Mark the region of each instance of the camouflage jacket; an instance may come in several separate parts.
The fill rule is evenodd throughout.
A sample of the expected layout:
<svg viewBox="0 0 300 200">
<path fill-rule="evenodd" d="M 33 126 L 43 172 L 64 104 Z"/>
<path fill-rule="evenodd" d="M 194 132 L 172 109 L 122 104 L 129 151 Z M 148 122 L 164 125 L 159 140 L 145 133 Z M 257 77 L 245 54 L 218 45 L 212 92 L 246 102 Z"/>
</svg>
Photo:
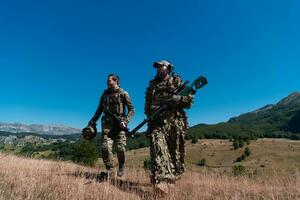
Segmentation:
<svg viewBox="0 0 300 200">
<path fill-rule="evenodd" d="M 168 78 L 168 79 L 160 81 L 161 80 L 155 79 L 151 80 L 149 84 L 149 86 L 146 90 L 145 101 L 145 106 L 144 111 L 147 116 L 150 116 L 153 112 L 156 109 L 160 106 L 165 104 L 168 100 L 169 101 L 173 94 L 173 91 L 176 89 L 183 83 L 181 79 L 178 75 L 173 75 Z M 193 96 L 189 95 L 191 96 L 182 96 L 177 104 L 165 114 L 164 118 L 174 117 L 187 118 L 183 109 L 188 108 L 190 108 L 193 102 Z"/>
<path fill-rule="evenodd" d="M 113 113 L 120 117 L 126 123 L 128 123 L 132 117 L 134 113 L 134 108 L 131 101 L 129 94 L 124 90 L 121 88 L 119 88 L 115 90 L 110 89 L 106 89 L 101 96 L 100 99 L 98 107 L 94 115 L 90 121 L 90 123 L 96 123 L 100 117 L 103 112 L 104 112 L 104 116 L 105 118 L 105 111 L 106 109 L 112 113 Z M 126 106 L 128 111 L 126 114 Z"/>
</svg>

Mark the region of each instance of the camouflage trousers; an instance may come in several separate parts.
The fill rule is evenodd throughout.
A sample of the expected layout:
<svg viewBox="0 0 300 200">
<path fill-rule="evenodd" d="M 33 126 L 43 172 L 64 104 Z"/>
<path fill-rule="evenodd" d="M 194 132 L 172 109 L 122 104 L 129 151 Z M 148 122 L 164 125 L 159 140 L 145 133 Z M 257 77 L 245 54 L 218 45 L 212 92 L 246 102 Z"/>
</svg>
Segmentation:
<svg viewBox="0 0 300 200">
<path fill-rule="evenodd" d="M 113 167 L 113 153 L 112 148 L 113 150 L 113 145 L 115 145 L 119 166 L 121 166 L 125 164 L 125 152 L 126 140 L 126 136 L 124 131 L 122 131 L 111 122 L 107 121 L 109 122 L 102 122 L 102 141 L 103 139 L 102 148 L 102 155 L 103 161 L 106 167 L 106 169 L 112 169 Z"/>
<path fill-rule="evenodd" d="M 185 169 L 184 161 L 185 159 L 185 132 L 186 126 L 183 119 L 172 119 L 167 127 L 166 138 L 167 143 L 171 159 L 173 166 L 173 172 L 175 176 L 178 176 L 184 173 Z"/>
<path fill-rule="evenodd" d="M 150 139 L 150 154 L 152 165 L 151 183 L 156 184 L 160 182 L 171 182 L 175 180 L 176 176 L 181 175 L 184 171 L 184 154 L 185 156 L 184 141 L 185 143 L 184 137 L 185 127 L 182 120 L 173 119 L 164 124 L 158 125 L 153 124 L 149 130 L 148 135 Z"/>
<path fill-rule="evenodd" d="M 173 173 L 173 169 L 174 169 L 169 152 L 167 143 L 165 135 L 167 128 L 166 126 L 154 126 L 149 133 L 150 141 L 150 154 L 152 166 L 151 183 L 156 184 L 160 182 L 166 182 L 174 180 L 175 177 Z"/>
</svg>

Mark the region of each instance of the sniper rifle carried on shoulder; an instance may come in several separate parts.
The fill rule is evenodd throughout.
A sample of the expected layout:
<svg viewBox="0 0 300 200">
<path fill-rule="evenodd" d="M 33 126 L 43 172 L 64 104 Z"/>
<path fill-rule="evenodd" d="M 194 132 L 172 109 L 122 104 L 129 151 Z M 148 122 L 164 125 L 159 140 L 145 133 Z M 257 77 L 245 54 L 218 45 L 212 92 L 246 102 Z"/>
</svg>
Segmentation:
<svg viewBox="0 0 300 200">
<path fill-rule="evenodd" d="M 198 78 L 194 80 L 190 85 L 189 82 L 190 81 L 186 81 L 177 88 L 173 93 L 173 95 L 178 95 L 183 96 L 194 95 L 196 92 L 198 90 L 208 84 L 208 83 L 207 79 L 203 76 L 199 76 Z M 131 131 L 126 132 L 128 137 L 133 137 L 135 133 L 147 123 L 153 119 L 154 118 L 163 113 L 171 107 L 173 106 L 174 102 L 171 101 L 161 106 L 152 113 L 149 117 L 145 119 Z"/>
</svg>

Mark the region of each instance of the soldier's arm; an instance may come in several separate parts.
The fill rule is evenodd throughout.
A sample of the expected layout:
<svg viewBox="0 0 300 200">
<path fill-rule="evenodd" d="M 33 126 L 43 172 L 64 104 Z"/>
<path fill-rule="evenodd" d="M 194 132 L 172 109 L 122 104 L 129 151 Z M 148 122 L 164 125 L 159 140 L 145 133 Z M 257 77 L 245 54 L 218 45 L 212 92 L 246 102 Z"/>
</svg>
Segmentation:
<svg viewBox="0 0 300 200">
<path fill-rule="evenodd" d="M 187 96 L 178 96 L 174 98 L 178 98 L 177 101 L 177 103 L 180 107 L 185 108 L 190 108 L 192 106 L 194 98 L 194 95 L 191 95 L 191 94 Z M 176 87 L 179 87 L 183 82 L 179 76 L 175 76 L 174 79 L 174 83 Z"/>
<path fill-rule="evenodd" d="M 190 108 L 192 106 L 194 98 L 194 95 L 191 95 L 191 94 L 187 96 L 181 96 L 182 99 L 181 100 L 179 104 L 180 105 L 184 108 Z"/>
<path fill-rule="evenodd" d="M 104 95 L 104 93 L 103 93 L 100 98 L 98 106 L 96 111 L 92 118 L 89 122 L 89 124 L 95 124 L 97 122 L 101 115 L 103 111 Z"/>
<path fill-rule="evenodd" d="M 129 123 L 129 122 L 134 114 L 135 110 L 134 112 L 134 108 L 131 101 L 129 94 L 126 92 L 124 94 L 125 99 L 125 103 L 127 107 L 128 111 L 125 121 L 125 123 Z"/>
<path fill-rule="evenodd" d="M 151 85 L 151 81 L 150 84 L 147 88 L 145 94 L 145 101 L 144 112 L 147 117 L 150 116 L 151 112 L 150 114 L 152 100 L 152 96 Z"/>
</svg>

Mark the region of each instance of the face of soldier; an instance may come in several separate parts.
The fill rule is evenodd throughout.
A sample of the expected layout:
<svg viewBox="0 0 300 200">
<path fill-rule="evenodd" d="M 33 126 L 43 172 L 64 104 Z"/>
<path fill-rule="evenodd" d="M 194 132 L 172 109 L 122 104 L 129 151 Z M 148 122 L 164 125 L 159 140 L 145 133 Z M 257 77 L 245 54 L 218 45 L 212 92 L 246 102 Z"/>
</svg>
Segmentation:
<svg viewBox="0 0 300 200">
<path fill-rule="evenodd" d="M 114 77 L 108 77 L 107 82 L 107 84 L 108 88 L 113 89 L 119 88 L 118 87 L 117 81 L 116 81 L 112 78 Z"/>
<path fill-rule="evenodd" d="M 167 77 L 168 75 L 168 70 L 167 66 L 162 66 L 157 68 L 157 73 L 156 77 L 160 79 L 163 79 Z"/>
</svg>

